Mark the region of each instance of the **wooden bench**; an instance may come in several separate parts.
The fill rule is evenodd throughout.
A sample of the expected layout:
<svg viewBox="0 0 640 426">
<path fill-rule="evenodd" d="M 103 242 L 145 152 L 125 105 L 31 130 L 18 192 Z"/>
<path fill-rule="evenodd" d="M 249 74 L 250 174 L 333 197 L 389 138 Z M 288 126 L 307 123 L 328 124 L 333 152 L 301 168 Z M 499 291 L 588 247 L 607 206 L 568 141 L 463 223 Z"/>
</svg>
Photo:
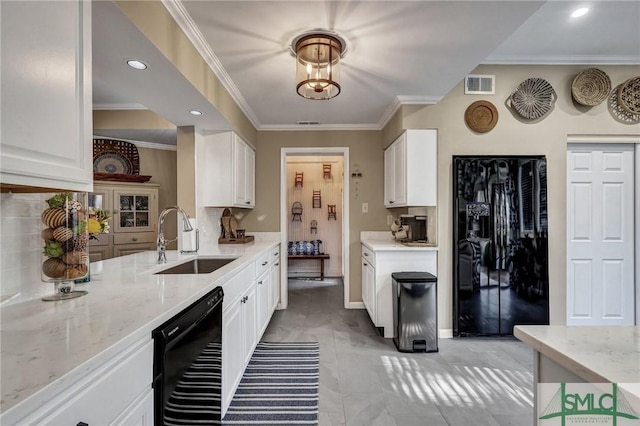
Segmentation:
<svg viewBox="0 0 640 426">
<path fill-rule="evenodd" d="M 320 260 L 320 277 L 322 281 L 324 278 L 324 260 L 330 258 L 330 254 L 320 254 L 316 255 L 288 255 L 289 260 Z"/>
</svg>

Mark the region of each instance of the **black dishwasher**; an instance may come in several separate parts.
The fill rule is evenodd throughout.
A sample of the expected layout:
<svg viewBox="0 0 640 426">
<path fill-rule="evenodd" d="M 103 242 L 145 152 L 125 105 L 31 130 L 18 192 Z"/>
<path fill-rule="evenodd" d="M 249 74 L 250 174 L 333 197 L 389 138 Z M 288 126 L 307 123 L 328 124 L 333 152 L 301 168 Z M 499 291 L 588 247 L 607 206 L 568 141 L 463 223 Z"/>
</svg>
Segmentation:
<svg viewBox="0 0 640 426">
<path fill-rule="evenodd" d="M 154 345 L 154 413 L 155 425 L 221 424 L 222 340 L 222 311 L 223 291 L 220 286 L 153 331 Z"/>
</svg>

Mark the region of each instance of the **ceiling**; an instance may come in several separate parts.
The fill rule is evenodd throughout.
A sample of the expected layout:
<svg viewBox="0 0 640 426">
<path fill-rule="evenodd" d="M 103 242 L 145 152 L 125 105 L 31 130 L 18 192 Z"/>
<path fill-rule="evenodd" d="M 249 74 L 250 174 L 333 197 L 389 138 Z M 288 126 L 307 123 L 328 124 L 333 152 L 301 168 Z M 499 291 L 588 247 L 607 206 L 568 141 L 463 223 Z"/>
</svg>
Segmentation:
<svg viewBox="0 0 640 426">
<path fill-rule="evenodd" d="M 355 1 L 164 1 L 166 7 L 189 36 L 256 128 L 260 130 L 314 128 L 361 129 L 380 129 L 401 103 L 425 104 L 438 102 L 480 63 L 531 64 L 640 64 L 640 1 Z M 151 45 L 111 2 L 93 2 L 94 60 L 94 107 L 99 108 L 147 107 L 177 125 L 194 125 L 201 131 L 231 128 L 223 116 Z M 294 82 L 295 60 L 288 50 L 292 39 L 302 33 L 314 29 L 332 30 L 347 41 L 347 50 L 342 63 L 342 93 L 334 99 L 323 101 L 306 100 L 297 95 Z M 124 65 L 124 58 L 140 58 L 151 66 L 145 72 L 133 71 Z M 581 6 L 590 7 L 589 13 L 581 18 L 570 18 L 570 12 Z M 203 117 L 193 117 L 186 112 L 191 108 L 203 110 Z M 318 121 L 320 126 L 300 126 L 299 121 Z"/>
</svg>

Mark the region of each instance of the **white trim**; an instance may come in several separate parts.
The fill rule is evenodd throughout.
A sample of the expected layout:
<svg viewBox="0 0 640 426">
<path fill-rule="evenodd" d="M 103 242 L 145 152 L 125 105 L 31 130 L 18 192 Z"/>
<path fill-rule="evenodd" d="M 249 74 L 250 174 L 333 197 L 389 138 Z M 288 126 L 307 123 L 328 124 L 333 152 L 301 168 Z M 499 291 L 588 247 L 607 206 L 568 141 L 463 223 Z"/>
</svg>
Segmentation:
<svg viewBox="0 0 640 426">
<path fill-rule="evenodd" d="M 274 125 L 262 125 L 256 130 L 263 131 L 312 131 L 335 130 L 373 130 L 378 131 L 382 129 L 376 124 L 319 124 L 301 125 L 297 124 L 289 125 L 280 125 L 276 124 Z"/>
<path fill-rule="evenodd" d="M 177 145 L 170 145 L 143 141 L 139 141 L 121 138 L 116 138 L 109 136 L 103 136 L 95 134 L 94 133 L 93 138 L 106 139 L 123 141 L 132 143 L 138 147 L 142 148 L 157 149 L 162 150 L 177 151 Z"/>
<path fill-rule="evenodd" d="M 567 144 L 586 143 L 606 144 L 609 143 L 632 143 L 636 144 L 640 143 L 640 135 L 567 135 Z"/>
<path fill-rule="evenodd" d="M 521 64 L 532 65 L 592 65 L 596 64 L 603 65 L 635 65 L 640 64 L 640 57 L 635 55 L 601 55 L 597 56 L 575 55 L 548 56 L 534 55 L 494 55 L 482 61 L 482 64 L 493 65 L 517 65 Z"/>
<path fill-rule="evenodd" d="M 349 302 L 348 305 L 347 309 L 366 309 L 364 303 L 362 302 Z"/>
<path fill-rule="evenodd" d="M 167 10 L 199 53 L 239 107 L 257 130 L 261 128 L 261 123 L 241 93 L 224 68 L 208 43 L 185 8 L 180 0 L 161 0 Z"/>
<path fill-rule="evenodd" d="M 439 338 L 447 338 L 445 339 L 453 338 L 453 330 L 451 329 L 440 329 L 438 330 Z"/>
<path fill-rule="evenodd" d="M 349 147 L 312 147 L 308 148 L 298 147 L 282 147 L 281 152 L 280 195 L 280 228 L 281 244 L 282 250 L 286 250 L 288 241 L 287 229 L 288 221 L 287 192 L 287 156 L 311 156 L 315 155 L 334 156 L 339 155 L 343 156 L 344 161 L 343 170 L 343 193 L 342 197 L 343 201 L 342 236 L 342 271 L 344 287 L 344 305 L 345 309 L 351 309 L 349 297 L 350 281 L 350 256 L 349 251 L 350 243 L 349 232 L 350 228 L 349 197 L 349 178 L 350 174 L 349 167 Z M 287 262 L 281 262 L 281 282 L 280 309 L 286 309 L 288 305 L 288 266 Z"/>
<path fill-rule="evenodd" d="M 117 103 L 113 103 L 109 104 L 94 104 L 92 107 L 93 110 L 149 110 L 146 106 L 136 103 L 125 103 L 121 104 Z"/>
<path fill-rule="evenodd" d="M 405 95 L 398 95 L 397 98 L 401 105 L 428 105 L 437 104 L 444 97 L 440 96 L 427 96 Z"/>
</svg>

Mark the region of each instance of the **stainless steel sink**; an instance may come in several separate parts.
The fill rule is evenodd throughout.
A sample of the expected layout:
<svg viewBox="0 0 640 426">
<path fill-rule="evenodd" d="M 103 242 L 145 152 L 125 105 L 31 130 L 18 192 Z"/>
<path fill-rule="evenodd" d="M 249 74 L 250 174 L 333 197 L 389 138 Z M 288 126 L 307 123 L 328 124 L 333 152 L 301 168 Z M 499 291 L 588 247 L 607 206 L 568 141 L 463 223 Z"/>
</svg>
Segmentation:
<svg viewBox="0 0 640 426">
<path fill-rule="evenodd" d="M 198 258 L 155 273 L 156 274 L 205 274 L 213 272 L 216 270 L 233 261 L 236 258 Z"/>
</svg>

